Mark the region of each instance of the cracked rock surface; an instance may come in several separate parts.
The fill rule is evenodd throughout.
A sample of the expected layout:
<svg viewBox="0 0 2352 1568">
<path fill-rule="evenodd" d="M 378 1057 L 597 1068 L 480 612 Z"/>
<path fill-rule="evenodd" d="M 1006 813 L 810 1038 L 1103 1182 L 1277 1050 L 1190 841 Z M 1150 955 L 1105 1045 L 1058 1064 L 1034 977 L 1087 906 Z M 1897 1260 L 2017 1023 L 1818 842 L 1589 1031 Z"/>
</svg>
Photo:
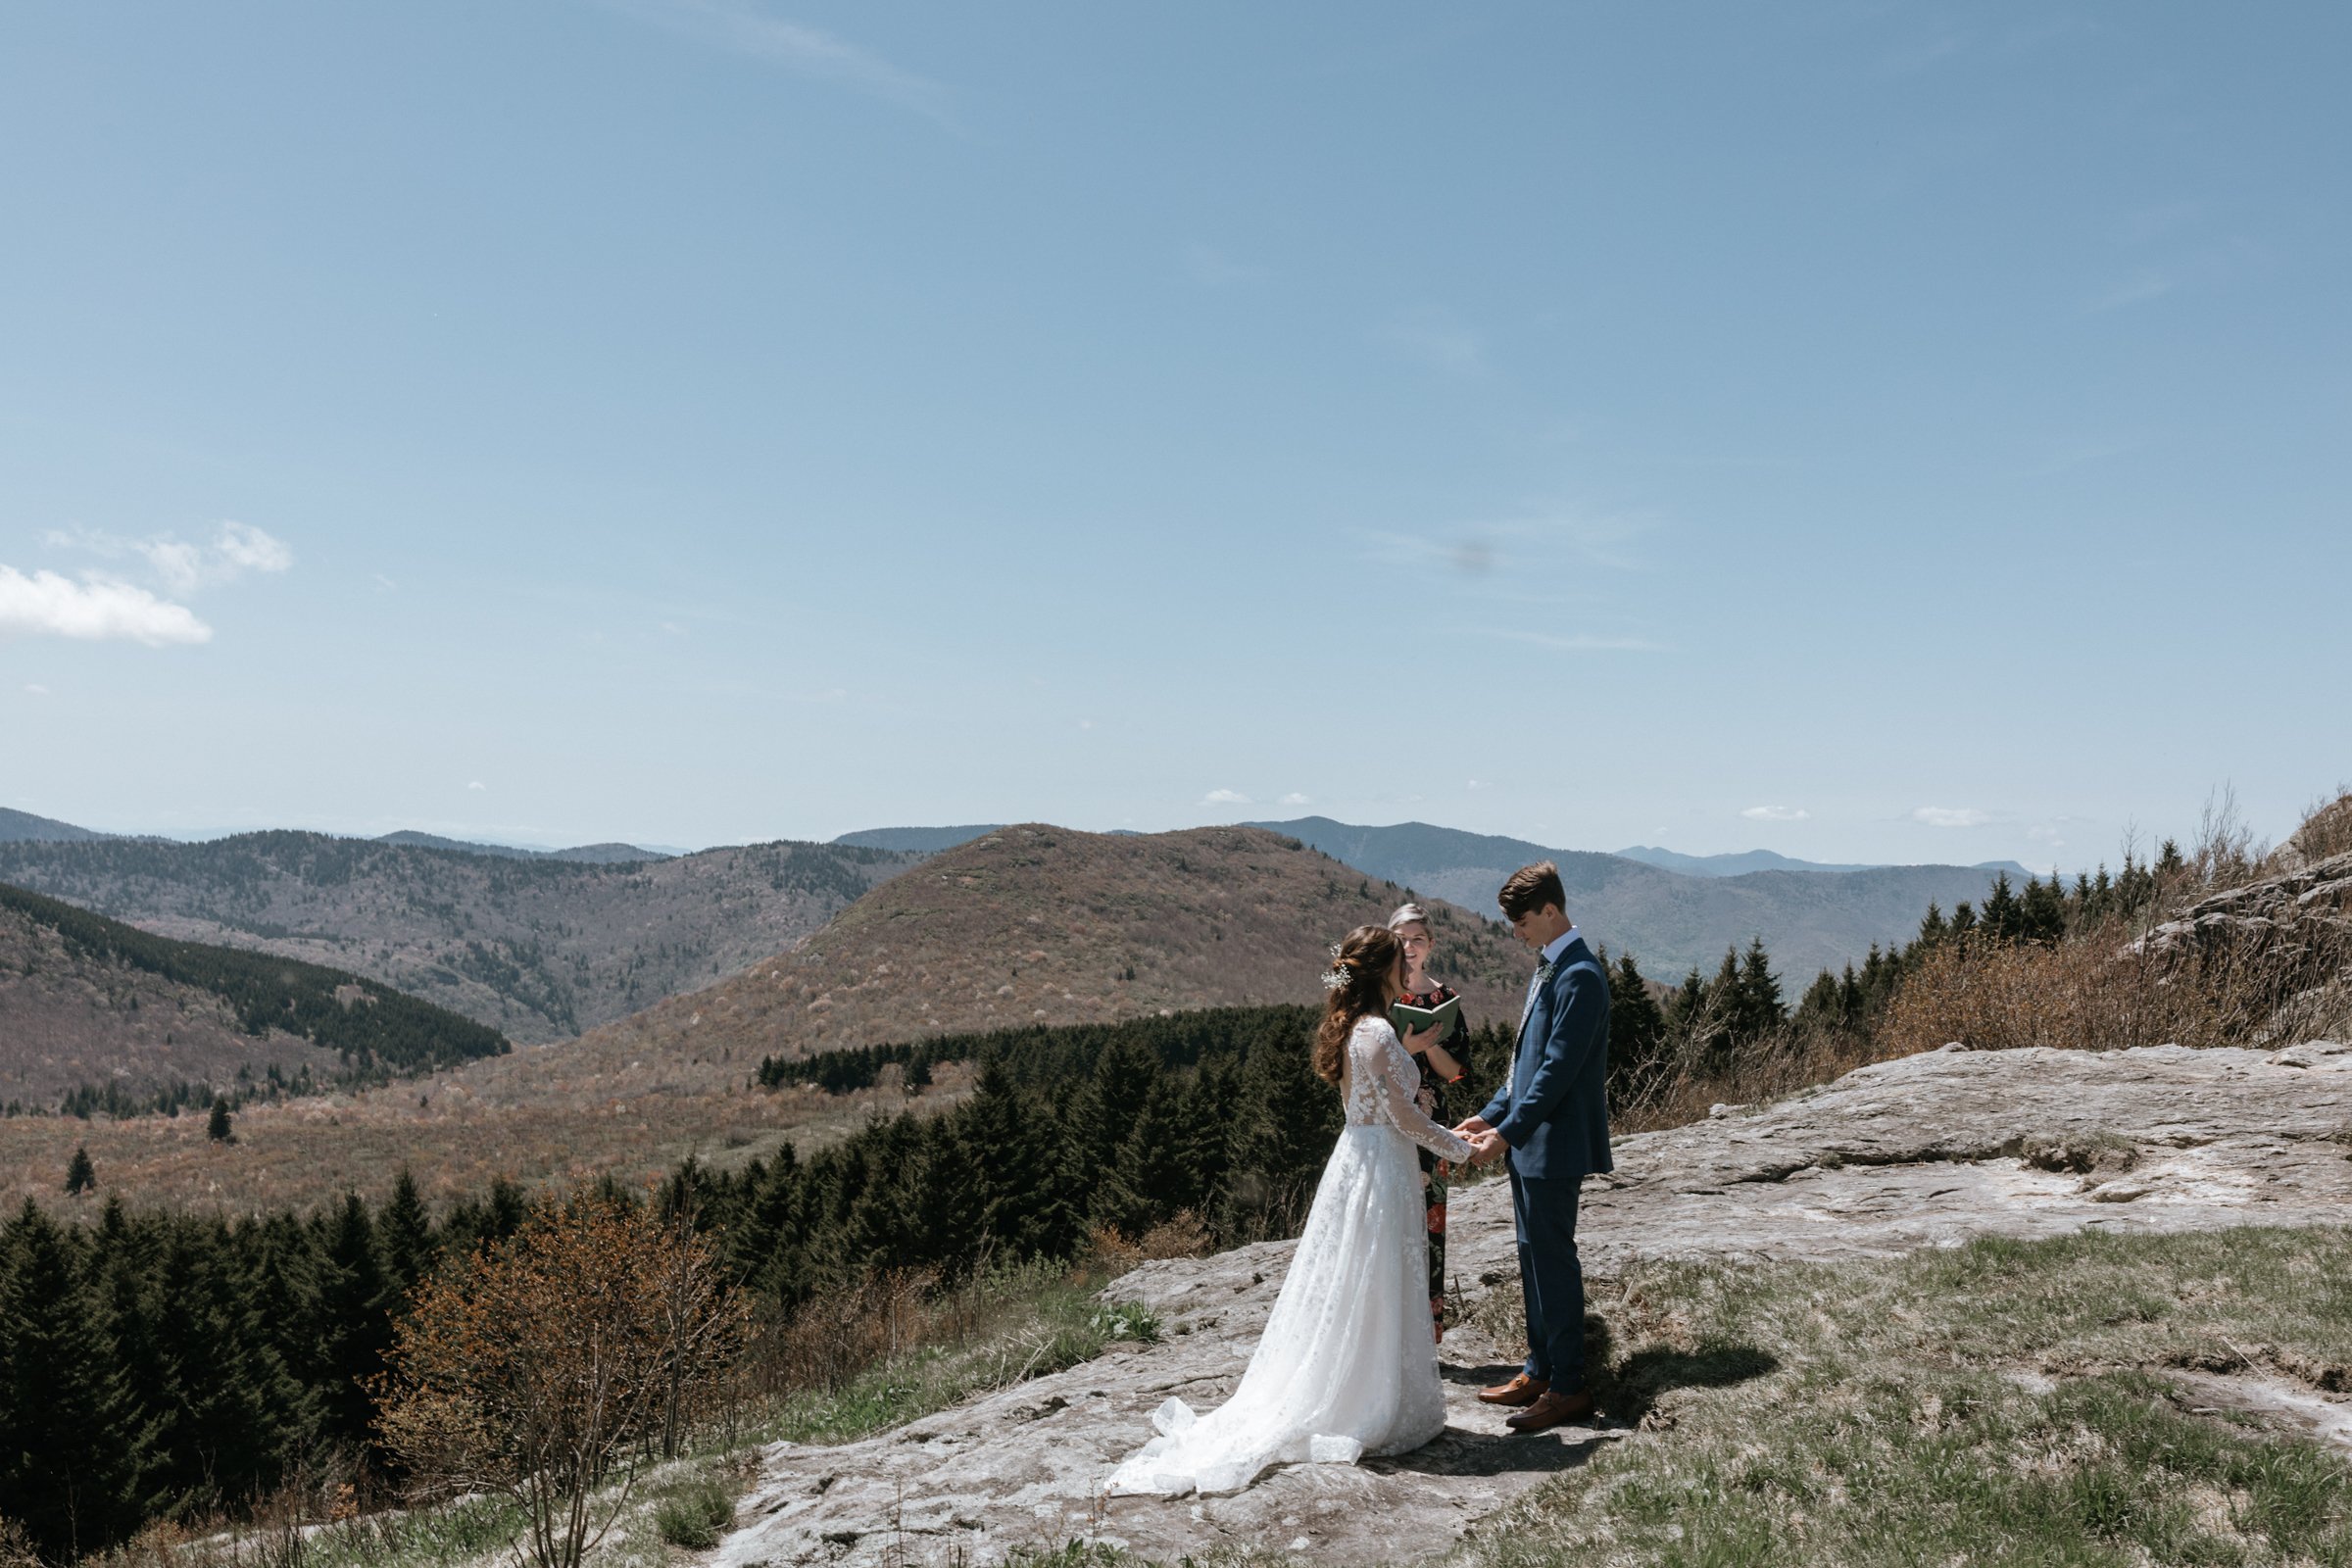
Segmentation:
<svg viewBox="0 0 2352 1568">
<path fill-rule="evenodd" d="M 1707 1122 L 1620 1141 L 1615 1174 L 1588 1183 L 1580 1232 L 1586 1268 L 1603 1276 L 1643 1257 L 1829 1260 L 1883 1256 L 1990 1233 L 2033 1238 L 2085 1229 L 2170 1231 L 2252 1224 L 2341 1224 L 2352 1218 L 2352 1047 L 2322 1044 L 2272 1052 L 2156 1048 L 2119 1053 L 1943 1051 L 1864 1068 L 1809 1094 L 1765 1107 L 1723 1107 Z M 1102 1478 L 1150 1435 L 1149 1412 L 1172 1393 L 1206 1411 L 1236 1384 L 1274 1298 L 1293 1244 L 1273 1242 L 1210 1257 L 1146 1264 L 1104 1293 L 1153 1307 L 1167 1335 L 1158 1346 L 1122 1345 L 1098 1360 L 989 1395 L 871 1439 L 831 1447 L 775 1444 L 712 1564 L 1001 1562 L 1012 1549 L 1092 1538 L 1167 1559 L 1224 1544 L 1276 1548 L 1329 1563 L 1406 1558 L 1442 1551 L 1515 1496 L 1624 1434 L 1604 1425 L 1513 1439 L 1471 1391 L 1515 1369 L 1518 1351 L 1454 1331 L 1442 1348 L 1449 1417 L 1445 1436 L 1417 1453 L 1353 1466 L 1293 1466 L 1229 1498 L 1100 1498 Z M 1464 1298 L 1517 1287 L 1506 1184 L 1489 1179 L 1454 1192 L 1447 1264 Z"/>
</svg>

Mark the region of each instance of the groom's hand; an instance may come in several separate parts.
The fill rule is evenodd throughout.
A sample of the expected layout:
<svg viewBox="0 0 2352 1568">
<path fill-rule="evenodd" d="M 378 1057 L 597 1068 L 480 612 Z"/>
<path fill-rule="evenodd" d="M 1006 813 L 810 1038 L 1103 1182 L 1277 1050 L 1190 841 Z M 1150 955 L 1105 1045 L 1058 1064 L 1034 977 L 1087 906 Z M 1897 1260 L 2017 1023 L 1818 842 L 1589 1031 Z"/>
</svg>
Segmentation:
<svg viewBox="0 0 2352 1568">
<path fill-rule="evenodd" d="M 1470 1137 L 1472 1148 L 1471 1164 L 1484 1165 L 1500 1157 L 1506 1147 L 1504 1139 L 1491 1129 L 1485 1129 Z"/>
<path fill-rule="evenodd" d="M 1492 1131 L 1492 1125 L 1481 1117 L 1475 1115 L 1465 1119 L 1450 1129 L 1455 1135 L 1466 1140 L 1473 1139 L 1476 1135 Z"/>
</svg>

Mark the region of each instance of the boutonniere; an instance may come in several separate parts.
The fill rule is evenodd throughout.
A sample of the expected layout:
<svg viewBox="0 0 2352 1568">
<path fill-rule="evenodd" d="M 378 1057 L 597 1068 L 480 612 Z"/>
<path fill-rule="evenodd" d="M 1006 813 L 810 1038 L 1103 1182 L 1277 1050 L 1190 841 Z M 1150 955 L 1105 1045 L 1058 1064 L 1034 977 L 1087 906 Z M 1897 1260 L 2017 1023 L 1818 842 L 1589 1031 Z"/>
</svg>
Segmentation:
<svg viewBox="0 0 2352 1568">
<path fill-rule="evenodd" d="M 1554 972 L 1556 965 L 1552 960 L 1545 959 L 1540 961 L 1535 978 L 1539 984 L 1546 980 Z"/>
</svg>

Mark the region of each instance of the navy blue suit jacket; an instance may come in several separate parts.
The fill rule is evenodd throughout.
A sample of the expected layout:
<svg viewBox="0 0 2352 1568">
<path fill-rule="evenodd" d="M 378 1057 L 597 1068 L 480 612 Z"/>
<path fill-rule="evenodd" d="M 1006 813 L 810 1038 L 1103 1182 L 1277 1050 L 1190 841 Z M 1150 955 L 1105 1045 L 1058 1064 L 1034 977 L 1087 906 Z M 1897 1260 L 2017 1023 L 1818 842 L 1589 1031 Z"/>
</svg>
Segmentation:
<svg viewBox="0 0 2352 1568">
<path fill-rule="evenodd" d="M 1510 1145 L 1509 1161 L 1520 1176 L 1538 1179 L 1575 1179 L 1613 1169 L 1607 1131 L 1606 1088 L 1609 995 L 1606 973 L 1581 937 L 1569 944 L 1526 1011 L 1509 1080 L 1480 1115 Z"/>
</svg>

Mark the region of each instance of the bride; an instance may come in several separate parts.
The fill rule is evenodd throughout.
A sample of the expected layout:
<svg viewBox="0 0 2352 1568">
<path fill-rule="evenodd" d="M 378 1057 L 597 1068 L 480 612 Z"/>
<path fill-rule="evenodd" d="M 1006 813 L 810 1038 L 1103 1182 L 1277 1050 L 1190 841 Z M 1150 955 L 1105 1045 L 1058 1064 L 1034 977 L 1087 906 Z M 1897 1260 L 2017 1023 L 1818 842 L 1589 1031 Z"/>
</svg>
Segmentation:
<svg viewBox="0 0 2352 1568">
<path fill-rule="evenodd" d="M 1427 1297 L 1426 1233 L 1416 1144 L 1453 1162 L 1471 1159 L 1473 1147 L 1428 1118 L 1415 1104 L 1418 1071 L 1388 1019 L 1388 1006 L 1403 990 L 1401 946 L 1386 928 L 1365 925 L 1348 934 L 1324 981 L 1331 994 L 1312 1048 L 1318 1075 L 1342 1086 L 1347 1123 L 1328 1161 L 1284 1284 L 1242 1381 L 1228 1401 L 1203 1417 L 1170 1397 L 1152 1416 L 1158 1436 L 1115 1469 L 1105 1487 L 1111 1494 L 1236 1492 L 1273 1465 L 1296 1462 L 1353 1463 L 1359 1456 L 1402 1453 L 1430 1442 L 1445 1429 L 1443 1395 Z"/>
</svg>

